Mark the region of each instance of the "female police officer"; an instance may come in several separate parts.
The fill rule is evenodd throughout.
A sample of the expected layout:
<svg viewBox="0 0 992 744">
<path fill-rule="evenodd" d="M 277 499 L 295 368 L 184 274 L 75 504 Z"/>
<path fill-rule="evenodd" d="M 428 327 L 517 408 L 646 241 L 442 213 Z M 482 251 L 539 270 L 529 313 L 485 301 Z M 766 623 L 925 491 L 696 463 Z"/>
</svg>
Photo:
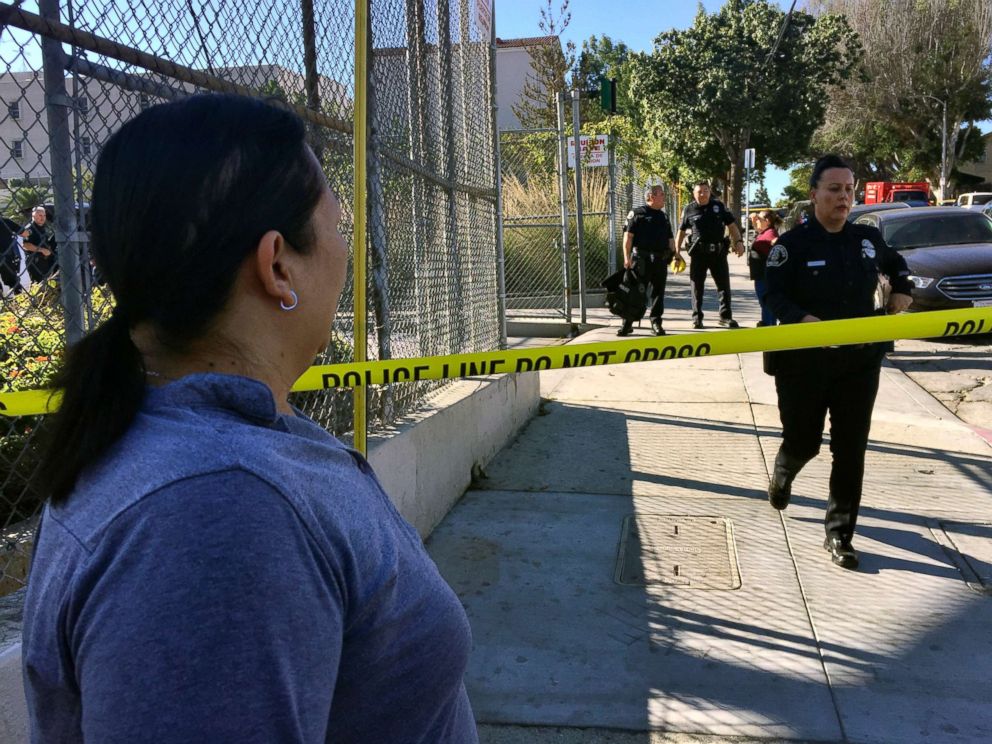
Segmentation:
<svg viewBox="0 0 992 744">
<path fill-rule="evenodd" d="M 852 569 L 858 566 L 858 557 L 851 544 L 861 497 L 866 447 L 884 347 L 878 344 L 782 351 L 775 355 L 774 370 L 783 437 L 767 494 L 773 507 L 782 510 L 789 504 L 792 482 L 801 468 L 818 453 L 822 438 L 825 414 L 830 411 L 832 466 L 825 523 L 826 537 L 824 545 L 836 565 Z M 893 290 L 886 311 L 893 314 L 907 309 L 911 302 L 909 274 L 904 258 L 886 245 L 877 229 L 846 222 L 854 196 L 854 175 L 848 166 L 836 155 L 827 155 L 816 162 L 810 181 L 814 216 L 806 223 L 782 235 L 769 253 L 766 271 L 767 305 L 782 323 L 813 322 L 875 315 L 874 301 L 879 272 L 887 275 Z"/>
</svg>

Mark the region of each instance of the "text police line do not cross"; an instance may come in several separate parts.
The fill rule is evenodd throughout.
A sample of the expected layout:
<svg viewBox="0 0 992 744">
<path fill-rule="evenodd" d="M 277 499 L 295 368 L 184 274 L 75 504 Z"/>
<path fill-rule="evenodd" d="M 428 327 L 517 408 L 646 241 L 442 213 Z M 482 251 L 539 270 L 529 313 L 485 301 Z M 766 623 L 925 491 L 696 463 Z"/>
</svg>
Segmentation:
<svg viewBox="0 0 992 744">
<path fill-rule="evenodd" d="M 313 366 L 298 379 L 292 389 L 297 392 L 442 379 L 448 379 L 642 362 L 666 361 L 708 356 L 880 342 L 912 338 L 934 338 L 992 333 L 992 311 L 991 307 L 783 325 L 744 330 L 696 333 L 661 338 L 651 337 L 559 346 L 368 362 Z M 28 390 L 0 394 L 0 415 L 10 417 L 49 414 L 59 406 L 58 391 Z"/>
</svg>

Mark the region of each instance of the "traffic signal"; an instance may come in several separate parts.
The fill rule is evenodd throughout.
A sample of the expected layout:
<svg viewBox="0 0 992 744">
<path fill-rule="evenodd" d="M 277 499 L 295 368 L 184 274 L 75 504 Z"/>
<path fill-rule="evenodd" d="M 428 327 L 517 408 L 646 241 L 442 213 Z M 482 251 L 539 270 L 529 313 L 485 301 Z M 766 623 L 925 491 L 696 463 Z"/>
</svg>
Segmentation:
<svg viewBox="0 0 992 744">
<path fill-rule="evenodd" d="M 611 114 L 615 114 L 617 110 L 616 105 L 616 78 L 608 79 L 600 77 L 600 99 L 601 107 L 603 111 Z"/>
</svg>

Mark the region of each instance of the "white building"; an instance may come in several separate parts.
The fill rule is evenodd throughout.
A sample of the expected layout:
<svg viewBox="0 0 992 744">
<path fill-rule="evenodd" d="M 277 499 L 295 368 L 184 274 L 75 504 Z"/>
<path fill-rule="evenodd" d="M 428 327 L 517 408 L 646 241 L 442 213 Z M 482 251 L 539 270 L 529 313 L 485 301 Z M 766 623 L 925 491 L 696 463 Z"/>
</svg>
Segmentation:
<svg viewBox="0 0 992 744">
<path fill-rule="evenodd" d="M 524 86 L 528 80 L 535 82 L 532 65 L 532 51 L 544 46 L 553 46 L 561 53 L 561 45 L 558 36 L 545 36 L 513 39 L 496 39 L 496 50 L 497 104 L 498 110 L 497 124 L 500 130 L 521 128 L 521 124 L 513 111 L 513 106 L 519 106 L 523 101 Z"/>
<path fill-rule="evenodd" d="M 50 184 L 49 140 L 43 74 L 39 71 L 11 72 L 0 75 L 0 188 L 6 188 L 11 180 L 43 185 Z M 149 94 L 135 92 L 88 77 L 80 76 L 75 79 L 66 77 L 66 92 L 77 99 L 69 122 L 74 169 L 78 160 L 81 170 L 92 172 L 100 146 L 121 124 L 162 99 Z M 248 66 L 215 68 L 214 74 L 223 79 L 251 89 L 283 94 L 292 103 L 306 104 L 304 76 L 276 65 L 252 65 Z M 324 109 L 340 116 L 351 104 L 346 87 L 322 75 L 317 82 Z M 175 90 L 191 94 L 195 87 L 178 81 L 164 81 L 161 77 L 148 75 L 148 79 L 162 82 Z"/>
</svg>

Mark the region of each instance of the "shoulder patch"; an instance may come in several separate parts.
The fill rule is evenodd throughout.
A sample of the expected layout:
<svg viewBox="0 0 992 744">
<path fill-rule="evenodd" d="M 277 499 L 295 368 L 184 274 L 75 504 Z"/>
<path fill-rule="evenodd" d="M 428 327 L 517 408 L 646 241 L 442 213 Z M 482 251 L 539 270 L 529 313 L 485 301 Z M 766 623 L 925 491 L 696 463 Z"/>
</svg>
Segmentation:
<svg viewBox="0 0 992 744">
<path fill-rule="evenodd" d="M 876 256 L 876 251 L 874 246 L 872 242 L 867 239 L 863 239 L 861 243 L 862 249 L 862 255 L 870 259 L 874 259 Z"/>
<path fill-rule="evenodd" d="M 776 268 L 782 266 L 788 259 L 788 252 L 785 246 L 780 243 L 776 243 L 772 248 L 768 256 L 767 263 L 767 267 Z"/>
<path fill-rule="evenodd" d="M 635 215 L 635 214 L 634 210 L 630 210 L 626 218 L 627 220 L 631 220 Z"/>
</svg>

